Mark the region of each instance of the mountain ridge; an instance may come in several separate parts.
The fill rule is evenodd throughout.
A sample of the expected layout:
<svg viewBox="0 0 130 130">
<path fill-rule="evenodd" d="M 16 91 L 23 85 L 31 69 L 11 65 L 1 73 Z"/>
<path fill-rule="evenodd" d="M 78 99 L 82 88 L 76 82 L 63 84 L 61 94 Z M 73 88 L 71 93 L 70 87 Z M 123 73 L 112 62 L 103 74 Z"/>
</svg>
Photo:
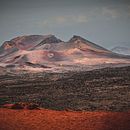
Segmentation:
<svg viewBox="0 0 130 130">
<path fill-rule="evenodd" d="M 1 60 L 0 66 L 17 66 L 20 68 L 19 69 L 27 67 L 30 65 L 30 67 L 39 68 L 42 66 L 48 66 L 48 68 L 60 68 L 67 65 L 75 66 L 76 65 L 83 66 L 94 65 L 105 64 L 116 63 L 114 64 L 121 63 L 130 63 L 130 56 L 126 56 L 114 53 L 113 52 L 102 47 L 85 39 L 80 36 L 75 35 L 66 42 L 63 41 L 53 35 L 27 35 L 25 36 L 17 37 L 7 42 L 2 43 L 4 44 L 0 47 L 0 62 Z M 26 64 L 26 63 L 30 63 L 30 64 Z"/>
</svg>

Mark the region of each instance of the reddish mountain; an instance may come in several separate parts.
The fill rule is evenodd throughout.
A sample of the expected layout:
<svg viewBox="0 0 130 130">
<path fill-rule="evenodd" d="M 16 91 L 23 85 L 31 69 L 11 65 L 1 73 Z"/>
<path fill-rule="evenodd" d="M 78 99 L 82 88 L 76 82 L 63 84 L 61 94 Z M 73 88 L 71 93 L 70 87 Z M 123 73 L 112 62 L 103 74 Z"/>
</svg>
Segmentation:
<svg viewBox="0 0 130 130">
<path fill-rule="evenodd" d="M 87 40 L 79 36 L 74 36 L 67 42 L 62 41 L 54 36 L 54 35 L 32 35 L 28 36 L 25 36 L 17 37 L 7 42 L 3 43 L 3 44 L 0 48 L 0 54 L 1 66 L 8 66 L 12 65 L 16 66 L 26 66 L 27 61 L 28 62 L 32 64 L 35 64 L 37 67 L 43 65 L 55 66 L 56 67 L 60 65 L 87 65 L 93 65 L 113 63 L 130 63 L 130 58 L 129 56 L 125 56 L 114 53 L 106 49 Z"/>
</svg>

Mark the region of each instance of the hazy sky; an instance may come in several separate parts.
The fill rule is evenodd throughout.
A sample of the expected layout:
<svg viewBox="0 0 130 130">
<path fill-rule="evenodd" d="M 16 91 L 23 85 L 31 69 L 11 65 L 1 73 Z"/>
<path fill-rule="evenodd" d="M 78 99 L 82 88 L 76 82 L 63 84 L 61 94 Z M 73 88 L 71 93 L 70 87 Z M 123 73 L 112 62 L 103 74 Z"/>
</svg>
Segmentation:
<svg viewBox="0 0 130 130">
<path fill-rule="evenodd" d="M 0 44 L 2 44 L 5 40 L 9 40 L 14 37 L 21 35 L 40 34 L 44 35 L 47 34 L 53 34 L 65 41 L 69 40 L 73 35 L 79 35 L 91 41 L 108 48 L 111 48 L 115 46 L 130 46 L 130 0 L 0 0 Z"/>
</svg>

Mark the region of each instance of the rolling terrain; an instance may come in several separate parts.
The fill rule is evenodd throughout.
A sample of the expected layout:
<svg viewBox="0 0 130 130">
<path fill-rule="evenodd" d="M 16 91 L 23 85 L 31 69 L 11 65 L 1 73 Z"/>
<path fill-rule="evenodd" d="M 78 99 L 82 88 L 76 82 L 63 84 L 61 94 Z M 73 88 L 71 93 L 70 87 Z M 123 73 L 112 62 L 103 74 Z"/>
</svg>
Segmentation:
<svg viewBox="0 0 130 130">
<path fill-rule="evenodd" d="M 39 104 L 39 106 L 44 108 L 58 110 L 63 110 L 67 109 L 74 110 L 78 110 L 83 111 L 81 110 L 92 111 L 98 110 L 115 111 L 126 111 L 130 109 L 130 67 L 118 67 L 116 68 L 107 68 L 88 71 L 80 72 L 56 73 L 34 73 L 30 74 L 26 73 L 20 74 L 15 74 L 9 73 L 4 75 L 0 75 L 0 104 L 12 103 L 19 102 L 33 102 Z"/>
</svg>

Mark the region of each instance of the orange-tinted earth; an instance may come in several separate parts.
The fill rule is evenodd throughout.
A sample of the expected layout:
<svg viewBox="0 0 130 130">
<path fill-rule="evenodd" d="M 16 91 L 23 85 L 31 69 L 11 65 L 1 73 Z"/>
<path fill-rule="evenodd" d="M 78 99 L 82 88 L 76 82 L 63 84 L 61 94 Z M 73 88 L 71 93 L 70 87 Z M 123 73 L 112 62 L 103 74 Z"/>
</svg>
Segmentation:
<svg viewBox="0 0 130 130">
<path fill-rule="evenodd" d="M 1 108 L 0 111 L 0 130 L 130 130 L 130 112 L 101 112 L 103 111 L 97 112 L 82 112 L 62 111 L 58 111 L 42 109 L 40 110 L 16 110 Z"/>
</svg>

